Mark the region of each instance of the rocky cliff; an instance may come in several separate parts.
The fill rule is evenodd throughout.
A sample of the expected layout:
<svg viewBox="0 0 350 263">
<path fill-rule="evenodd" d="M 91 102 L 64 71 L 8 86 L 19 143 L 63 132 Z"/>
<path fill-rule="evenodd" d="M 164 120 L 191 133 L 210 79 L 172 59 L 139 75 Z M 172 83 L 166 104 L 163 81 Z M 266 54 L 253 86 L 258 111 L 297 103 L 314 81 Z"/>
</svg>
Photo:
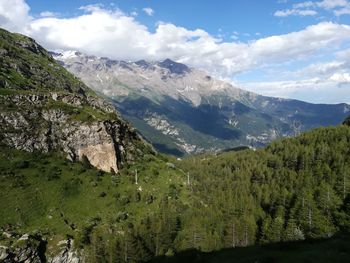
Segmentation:
<svg viewBox="0 0 350 263">
<path fill-rule="evenodd" d="M 83 251 L 78 251 L 73 248 L 73 240 L 69 238 L 66 240 L 62 240 L 57 243 L 56 252 L 54 255 L 47 253 L 48 243 L 46 239 L 42 235 L 37 233 L 31 234 L 21 234 L 11 231 L 0 231 L 0 238 L 5 245 L 0 245 L 0 262 L 9 263 L 15 262 L 22 263 L 38 263 L 42 262 L 55 263 L 80 263 L 85 262 Z"/>
<path fill-rule="evenodd" d="M 119 170 L 125 162 L 133 160 L 143 152 L 137 147 L 147 147 L 135 130 L 122 120 L 112 106 L 98 96 L 86 86 L 63 68 L 39 45 L 32 39 L 17 34 L 13 34 L 0 29 L 0 143 L 15 148 L 32 152 L 37 151 L 47 152 L 53 150 L 61 151 L 72 161 L 81 160 L 86 157 L 92 165 L 107 172 Z"/>
</svg>

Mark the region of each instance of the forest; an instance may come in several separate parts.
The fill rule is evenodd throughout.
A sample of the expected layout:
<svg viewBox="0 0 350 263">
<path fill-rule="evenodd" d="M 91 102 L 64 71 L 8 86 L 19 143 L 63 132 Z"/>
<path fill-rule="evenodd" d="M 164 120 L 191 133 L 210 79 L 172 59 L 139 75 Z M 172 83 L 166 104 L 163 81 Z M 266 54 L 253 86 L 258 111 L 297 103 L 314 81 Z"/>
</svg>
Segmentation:
<svg viewBox="0 0 350 263">
<path fill-rule="evenodd" d="M 297 241 L 336 238 L 341 233 L 348 233 L 350 228 L 350 129 L 348 119 L 344 124 L 334 127 L 319 128 L 296 137 L 276 141 L 264 149 L 258 150 L 247 149 L 216 154 L 207 154 L 178 159 L 153 152 L 146 153 L 141 161 L 127 166 L 117 174 L 101 172 L 92 167 L 86 160 L 82 163 L 71 163 L 57 154 L 32 154 L 2 147 L 0 158 L 0 186 L 4 189 L 0 194 L 2 215 L 0 222 L 2 229 L 21 232 L 36 232 L 48 239 L 48 248 L 54 251 L 54 242 L 65 237 L 74 240 L 74 246 L 84 252 L 86 262 L 144 262 L 164 257 L 169 259 L 186 251 L 194 250 L 205 253 L 223 249 L 288 243 Z"/>
<path fill-rule="evenodd" d="M 112 251 L 118 251 L 120 261 L 146 261 L 152 257 L 162 255 L 171 256 L 180 251 L 195 249 L 205 252 L 229 248 L 313 239 L 329 238 L 340 232 L 344 233 L 350 230 L 350 127 L 344 124 L 336 127 L 320 128 L 293 138 L 284 139 L 273 143 L 264 150 L 246 150 L 215 155 L 210 154 L 190 157 L 177 161 L 173 160 L 175 164 L 175 169 L 179 169 L 185 176 L 185 184 L 178 186 L 174 184 L 170 186 L 167 195 L 163 196 L 152 216 L 147 215 L 137 224 L 130 223 L 124 227 L 124 235 L 114 236 Z M 93 231 L 90 245 L 98 250 L 95 255 L 105 255 L 105 262 L 111 256 L 110 252 L 104 250 L 107 246 L 102 242 L 103 238 Z M 179 196 L 185 195 L 186 204 Z"/>
</svg>

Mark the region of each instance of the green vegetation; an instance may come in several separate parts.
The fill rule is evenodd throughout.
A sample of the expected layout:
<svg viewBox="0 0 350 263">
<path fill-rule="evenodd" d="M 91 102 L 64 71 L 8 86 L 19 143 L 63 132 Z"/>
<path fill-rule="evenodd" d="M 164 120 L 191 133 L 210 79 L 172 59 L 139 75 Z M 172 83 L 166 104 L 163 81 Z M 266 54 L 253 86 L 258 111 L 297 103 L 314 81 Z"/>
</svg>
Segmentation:
<svg viewBox="0 0 350 263">
<path fill-rule="evenodd" d="M 106 173 L 93 168 L 86 157 L 80 162 L 69 162 L 59 149 L 51 150 L 48 154 L 23 152 L 0 145 L 0 230 L 18 233 L 32 233 L 47 240 L 46 252 L 52 254 L 59 252 L 58 242 L 72 237 L 76 249 L 83 249 L 87 262 L 143 262 L 151 260 L 180 260 L 194 254 L 198 260 L 225 262 L 231 255 L 250 262 L 255 253 L 262 253 L 261 262 L 299 259 L 308 262 L 312 260 L 332 260 L 342 262 L 349 253 L 349 234 L 337 235 L 350 232 L 350 125 L 342 125 L 337 127 L 321 128 L 304 134 L 298 137 L 278 141 L 263 150 L 253 151 L 248 149 L 216 155 L 208 154 L 178 160 L 154 153 L 142 140 L 136 140 L 129 146 L 139 153 L 117 173 Z M 2 114 L 0 140 L 6 135 L 8 145 L 18 147 L 22 140 L 15 141 L 16 132 L 23 132 L 23 137 L 32 139 L 24 142 L 32 143 L 40 129 L 44 130 L 49 123 L 41 115 L 48 109 L 59 109 L 66 113 L 68 120 L 75 120 L 85 123 L 95 120 L 119 119 L 117 115 L 107 113 L 85 102 L 74 102 L 75 95 L 89 90 L 56 64 L 39 45 L 30 39 L 0 30 L 0 67 L 0 110 Z M 61 95 L 70 93 L 72 102 L 56 101 L 46 93 L 53 90 Z M 20 116 L 28 118 L 24 122 L 31 126 L 17 126 Z M 309 242 L 315 239 L 322 239 L 311 247 L 310 243 L 289 243 L 305 240 Z M 0 244 L 11 245 L 1 234 Z M 116 147 L 128 145 L 116 138 Z M 278 246 L 287 247 L 286 253 L 277 250 Z M 192 113 L 187 122 L 192 121 L 198 113 Z M 195 126 L 200 130 L 204 124 L 197 122 Z M 215 118 L 217 112 L 207 108 Z M 13 113 L 19 113 L 19 117 L 12 118 Z M 235 248 L 234 250 L 221 250 L 225 248 Z M 37 77 L 41 80 L 43 84 L 38 84 Z"/>
<path fill-rule="evenodd" d="M 346 118 L 346 120 L 342 123 L 345 125 L 346 125 L 350 126 L 350 117 Z"/>
<path fill-rule="evenodd" d="M 0 59 L 0 88 L 7 88 L 21 90 L 33 90 L 45 92 L 50 91 L 57 91 L 76 92 L 82 94 L 86 94 L 95 96 L 93 91 L 92 91 L 75 77 L 56 62 L 47 51 L 40 46 L 32 39 L 19 34 L 12 34 L 0 28 L 0 50 L 1 54 Z"/>
<path fill-rule="evenodd" d="M 115 105 L 127 120 L 131 122 L 154 147 L 161 152 L 178 156 L 184 156 L 184 149 L 178 145 L 185 146 L 185 142 L 196 147 L 195 152 L 214 151 L 218 149 L 224 149 L 238 147 L 244 145 L 248 145 L 260 148 L 274 138 L 278 138 L 288 135 L 294 135 L 302 130 L 331 124 L 339 124 L 342 122 L 337 120 L 330 121 L 329 119 L 321 124 L 312 123 L 312 126 L 308 126 L 307 123 L 297 120 L 291 120 L 289 124 L 281 122 L 280 117 L 266 114 L 263 109 L 257 110 L 237 101 L 227 98 L 219 96 L 210 97 L 208 101 L 203 101 L 201 105 L 195 107 L 182 100 L 176 100 L 169 97 L 164 97 L 161 104 L 157 103 L 150 99 L 144 97 L 128 96 L 129 97 L 114 98 Z M 179 132 L 175 135 L 164 134 L 155 128 L 150 126 L 145 120 L 151 116 L 155 116 L 160 120 L 166 120 L 171 126 L 170 130 Z M 331 114 L 340 119 L 344 117 L 340 114 L 335 111 Z M 321 107 L 318 113 L 323 118 L 325 110 Z M 311 118 L 315 120 L 318 114 L 314 113 Z M 299 124 L 298 129 L 291 127 L 297 123 Z M 283 114 L 290 115 L 287 111 Z M 305 109 L 300 109 L 301 113 Z"/>
<path fill-rule="evenodd" d="M 234 262 L 245 263 L 259 262 L 264 263 L 280 262 L 287 263 L 303 262 L 314 263 L 326 263 L 333 262 L 342 263 L 349 262 L 350 252 L 350 237 L 345 235 L 328 239 L 303 241 L 299 242 L 293 242 L 273 244 L 262 246 L 255 246 L 244 248 L 237 248 L 225 249 L 218 251 L 205 253 L 197 250 L 193 250 L 185 251 L 173 257 L 160 257 L 150 261 L 153 263 L 164 263 L 187 262 L 216 263 L 230 263 Z"/>
<path fill-rule="evenodd" d="M 202 218 L 203 223 L 192 226 L 192 231 L 196 232 L 197 240 L 192 243 L 192 247 L 207 251 L 214 249 L 267 243 L 329 237 L 333 235 L 338 231 L 349 228 L 349 217 L 350 163 L 349 155 L 350 127 L 344 126 L 321 128 L 304 134 L 297 138 L 287 139 L 275 142 L 265 149 L 257 151 L 247 150 L 238 152 L 226 153 L 217 156 L 209 155 L 188 158 L 178 164 L 189 173 L 193 181 L 193 194 L 199 197 L 198 210 L 193 210 L 193 218 Z"/>
<path fill-rule="evenodd" d="M 318 129 L 295 138 L 278 141 L 259 151 L 245 150 L 225 153 L 218 155 L 199 155 L 170 163 L 166 156 L 147 154 L 139 161 L 116 174 L 103 173 L 90 167 L 89 162 L 72 163 L 53 153 L 49 155 L 33 154 L 2 148 L 0 157 L 1 181 L 0 227 L 12 228 L 22 231 L 38 231 L 56 240 L 68 235 L 74 237 L 77 245 L 87 251 L 89 262 L 134 262 L 145 261 L 166 255 L 168 261 L 175 253 L 176 257 L 193 256 L 193 252 L 181 252 L 193 249 L 204 252 L 216 251 L 224 249 L 276 243 L 328 238 L 340 232 L 346 233 L 350 228 L 350 154 L 350 127 L 344 125 L 336 127 Z M 291 263 L 293 257 L 307 259 L 328 244 L 333 245 L 329 255 L 338 254 L 339 262 L 348 249 L 344 240 L 349 240 L 347 236 L 317 243 L 315 247 L 308 243 L 285 246 L 289 249 L 278 252 L 278 245 L 232 250 L 225 250 L 212 254 L 198 254 L 210 262 L 214 262 L 216 257 L 224 259 L 233 256 L 242 256 L 249 263 L 251 252 L 261 253 L 261 260 L 275 259 L 277 263 L 288 253 Z M 340 244 L 344 252 L 338 253 L 334 244 Z"/>
<path fill-rule="evenodd" d="M 93 108 L 93 107 L 87 104 L 86 105 L 76 106 L 70 105 L 66 103 L 60 101 L 56 101 L 50 100 L 46 104 L 44 108 L 47 109 L 59 109 L 65 112 L 69 116 L 71 121 L 90 122 L 95 121 L 114 120 L 118 118 L 118 116 L 114 113 L 107 113 L 101 110 Z"/>
<path fill-rule="evenodd" d="M 189 206 L 188 192 L 183 183 L 185 179 L 184 175 L 174 169 L 164 161 L 161 156 L 145 155 L 143 161 L 129 167 L 116 174 L 107 174 L 92 168 L 86 163 L 71 163 L 55 153 L 47 155 L 38 153 L 32 154 L 1 147 L 0 152 L 0 186 L 2 190 L 0 194 L 0 227 L 21 232 L 38 232 L 49 237 L 52 242 L 63 239 L 67 236 L 72 236 L 76 241 L 77 246 L 87 248 L 89 261 L 94 262 L 94 252 L 97 246 L 101 245 L 107 258 L 117 257 L 115 248 L 107 247 L 106 240 L 113 240 L 113 246 L 123 246 L 120 242 L 130 242 L 130 248 L 123 252 L 128 258 L 133 256 L 134 242 L 141 242 L 139 249 L 148 255 L 163 254 L 171 247 L 178 226 L 177 209 Z M 150 236 L 152 240 L 143 240 Z M 174 232 L 166 232 L 172 228 Z M 49 242 L 49 246 L 57 245 Z"/>
</svg>

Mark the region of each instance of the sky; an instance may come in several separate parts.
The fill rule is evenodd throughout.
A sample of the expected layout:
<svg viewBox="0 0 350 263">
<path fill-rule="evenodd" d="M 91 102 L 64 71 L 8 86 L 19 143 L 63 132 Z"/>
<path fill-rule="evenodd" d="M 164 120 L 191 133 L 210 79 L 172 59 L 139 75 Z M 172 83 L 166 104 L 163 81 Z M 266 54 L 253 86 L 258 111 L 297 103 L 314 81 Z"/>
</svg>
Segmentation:
<svg viewBox="0 0 350 263">
<path fill-rule="evenodd" d="M 350 103 L 350 0 L 224 0 L 110 0 L 0 0 L 0 27 L 31 36 L 47 49 L 56 51 L 75 50 L 91 55 L 102 56 L 120 60 L 134 61 L 142 59 L 151 60 L 163 60 L 167 58 L 207 71 L 213 76 L 229 81 L 235 86 L 269 96 L 298 99 L 316 103 Z"/>
</svg>

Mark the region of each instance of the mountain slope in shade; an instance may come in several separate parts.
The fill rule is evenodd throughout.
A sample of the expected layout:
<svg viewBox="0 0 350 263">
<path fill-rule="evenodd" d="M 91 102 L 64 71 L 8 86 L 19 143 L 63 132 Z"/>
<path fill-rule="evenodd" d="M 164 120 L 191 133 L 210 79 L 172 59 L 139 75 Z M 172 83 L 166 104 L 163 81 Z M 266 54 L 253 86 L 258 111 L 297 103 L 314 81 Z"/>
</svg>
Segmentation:
<svg viewBox="0 0 350 263">
<path fill-rule="evenodd" d="M 148 62 L 143 60 L 135 62 L 119 61 L 87 55 L 72 51 L 59 54 L 53 54 L 54 58 L 93 89 L 112 99 L 118 110 L 141 131 L 144 136 L 153 143 L 155 147 L 162 151 L 180 155 L 184 153 L 197 153 L 210 150 L 214 151 L 227 148 L 231 148 L 244 145 L 254 147 L 262 146 L 279 137 L 291 136 L 315 127 L 340 124 L 350 110 L 350 106 L 346 104 L 329 105 L 323 104 L 313 104 L 300 101 L 275 98 L 263 96 L 237 88 L 226 82 L 213 78 L 205 72 L 168 59 L 161 62 Z"/>
</svg>

